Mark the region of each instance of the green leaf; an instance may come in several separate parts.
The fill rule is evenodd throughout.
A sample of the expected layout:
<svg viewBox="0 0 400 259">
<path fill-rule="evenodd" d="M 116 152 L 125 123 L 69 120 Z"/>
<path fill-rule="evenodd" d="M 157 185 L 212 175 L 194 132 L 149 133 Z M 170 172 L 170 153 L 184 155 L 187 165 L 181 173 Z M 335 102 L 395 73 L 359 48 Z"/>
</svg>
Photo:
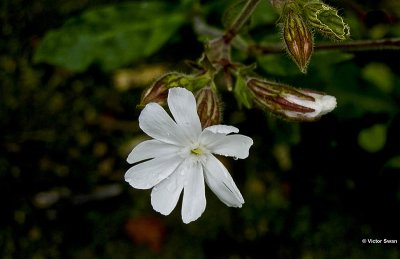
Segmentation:
<svg viewBox="0 0 400 259">
<path fill-rule="evenodd" d="M 242 76 L 238 76 L 236 80 L 234 91 L 235 96 L 241 108 L 242 105 L 249 109 L 252 107 L 252 96 L 248 89 L 247 90 L 246 81 Z"/>
<path fill-rule="evenodd" d="M 88 11 L 77 17 L 70 19 L 59 29 L 47 33 L 37 50 L 34 57 L 34 62 L 44 62 L 64 67 L 73 71 L 84 71 L 90 64 L 99 63 L 102 69 L 108 71 L 149 56 L 153 54 L 163 46 L 183 23 L 185 12 L 180 12 L 170 5 L 159 2 L 149 2 L 123 3 Z"/>
<path fill-rule="evenodd" d="M 244 31 L 259 26 L 264 26 L 267 24 L 274 24 L 279 17 L 277 13 L 273 8 L 271 4 L 270 4 L 265 1 L 259 3 L 251 16 L 251 18 L 244 28 L 241 30 Z M 222 23 L 226 29 L 231 25 L 247 3 L 247 0 L 238 0 L 230 5 L 223 14 L 222 19 Z"/>
<path fill-rule="evenodd" d="M 345 118 L 347 119 L 361 117 L 368 113 L 398 113 L 398 106 L 391 96 L 378 89 L 370 84 L 360 82 L 362 71 L 357 65 L 351 62 L 344 62 L 337 66 L 333 66 L 330 73 L 328 70 L 319 72 L 320 79 L 313 84 L 317 84 L 319 80 L 323 81 L 319 84 L 326 86 L 324 90 L 337 98 L 338 102 L 337 108 L 335 113 L 341 118 Z"/>
<path fill-rule="evenodd" d="M 233 3 L 227 8 L 223 14 L 222 19 L 222 23 L 225 28 L 227 28 L 233 23 L 235 19 L 240 13 L 244 6 L 246 5 L 247 1 L 248 0 L 240 0 Z"/>
<path fill-rule="evenodd" d="M 358 138 L 358 144 L 364 149 L 369 152 L 376 152 L 380 150 L 384 147 L 386 140 L 386 134 L 387 128 L 386 124 L 375 124 L 375 125 L 369 128 L 364 129 L 359 133 Z"/>
<path fill-rule="evenodd" d="M 312 69 L 318 70 L 319 68 L 321 71 L 321 66 L 323 67 L 322 69 L 332 69 L 333 66 L 344 62 L 352 60 L 354 58 L 354 54 L 338 51 L 318 51 L 313 54 L 313 55 L 312 59 L 314 64 L 310 64 L 310 66 L 316 66 Z"/>
<path fill-rule="evenodd" d="M 392 73 L 389 67 L 385 64 L 373 62 L 365 66 L 363 70 L 362 71 L 362 76 L 365 80 L 370 82 L 375 85 L 382 91 L 386 93 L 390 93 L 393 90 L 394 86 L 394 78 Z"/>
<path fill-rule="evenodd" d="M 300 75 L 301 73 L 296 65 L 297 64 L 294 64 L 292 60 L 286 56 L 282 55 L 260 55 L 257 59 L 258 63 L 262 69 L 269 73 L 270 74 L 280 76 L 289 76 Z"/>
<path fill-rule="evenodd" d="M 258 5 L 257 7 L 252 15 L 252 20 L 251 27 L 261 26 L 265 26 L 267 24 L 275 24 L 277 20 L 279 17 L 278 13 L 276 11 L 270 3 L 266 1 L 261 1 Z"/>
<path fill-rule="evenodd" d="M 393 168 L 397 168 L 400 169 L 400 155 L 396 155 L 398 156 L 393 157 L 390 159 L 385 163 L 385 167 Z"/>
</svg>

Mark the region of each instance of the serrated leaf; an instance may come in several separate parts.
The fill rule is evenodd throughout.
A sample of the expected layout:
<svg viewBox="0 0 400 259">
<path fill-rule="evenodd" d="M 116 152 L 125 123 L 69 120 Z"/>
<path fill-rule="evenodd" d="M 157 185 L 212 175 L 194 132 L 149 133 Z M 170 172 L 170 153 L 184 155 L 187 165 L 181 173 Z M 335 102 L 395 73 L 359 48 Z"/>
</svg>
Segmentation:
<svg viewBox="0 0 400 259">
<path fill-rule="evenodd" d="M 149 56 L 153 54 L 164 45 L 184 22 L 184 11 L 180 12 L 167 4 L 159 2 L 133 2 L 113 5 L 85 12 L 81 16 L 70 19 L 59 29 L 51 31 L 46 35 L 36 51 L 34 58 L 34 62 L 44 62 L 64 67 L 73 71 L 83 71 L 90 65 L 98 62 L 102 69 L 108 71 Z"/>
<path fill-rule="evenodd" d="M 234 92 L 236 98 L 241 108 L 242 105 L 249 109 L 252 107 L 252 96 L 248 89 L 247 90 L 246 81 L 243 77 L 239 76 L 238 76 L 235 83 Z"/>
</svg>

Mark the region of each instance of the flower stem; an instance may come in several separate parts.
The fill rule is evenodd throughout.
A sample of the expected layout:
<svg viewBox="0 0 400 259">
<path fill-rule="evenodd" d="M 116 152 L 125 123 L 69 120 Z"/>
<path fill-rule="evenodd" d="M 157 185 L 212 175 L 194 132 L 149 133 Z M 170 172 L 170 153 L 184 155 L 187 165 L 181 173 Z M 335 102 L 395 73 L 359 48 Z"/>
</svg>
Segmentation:
<svg viewBox="0 0 400 259">
<path fill-rule="evenodd" d="M 252 13 L 253 13 L 257 5 L 260 1 L 261 0 L 248 0 L 248 1 L 234 21 L 230 26 L 225 32 L 223 36 L 225 43 L 229 44 L 232 40 L 239 32 L 240 30 L 250 17 Z"/>
<path fill-rule="evenodd" d="M 379 50 L 385 50 L 389 49 L 398 50 L 400 49 L 400 38 L 388 38 L 390 39 L 370 40 L 365 40 L 346 42 L 338 44 L 321 44 L 316 46 L 316 49 L 323 50 L 337 49 L 341 49 L 351 51 L 356 51 Z"/>
<path fill-rule="evenodd" d="M 314 47 L 314 51 L 325 50 L 334 50 L 357 51 L 384 50 L 400 50 L 400 38 L 388 38 L 390 39 L 370 40 L 361 40 L 339 43 L 328 43 L 316 44 Z M 281 44 L 276 44 L 260 45 L 254 44 L 256 45 L 249 46 L 249 52 L 256 54 L 266 54 L 281 53 L 286 51 Z"/>
</svg>

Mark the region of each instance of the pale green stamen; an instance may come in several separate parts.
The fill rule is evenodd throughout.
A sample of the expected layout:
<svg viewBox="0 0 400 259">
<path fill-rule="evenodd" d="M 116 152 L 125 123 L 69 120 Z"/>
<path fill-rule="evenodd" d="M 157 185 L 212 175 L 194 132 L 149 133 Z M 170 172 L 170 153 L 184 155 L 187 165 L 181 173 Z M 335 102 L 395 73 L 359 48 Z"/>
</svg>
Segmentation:
<svg viewBox="0 0 400 259">
<path fill-rule="evenodd" d="M 198 155 L 202 155 L 203 153 L 203 151 L 199 148 L 195 148 L 191 150 L 191 153 Z"/>
</svg>

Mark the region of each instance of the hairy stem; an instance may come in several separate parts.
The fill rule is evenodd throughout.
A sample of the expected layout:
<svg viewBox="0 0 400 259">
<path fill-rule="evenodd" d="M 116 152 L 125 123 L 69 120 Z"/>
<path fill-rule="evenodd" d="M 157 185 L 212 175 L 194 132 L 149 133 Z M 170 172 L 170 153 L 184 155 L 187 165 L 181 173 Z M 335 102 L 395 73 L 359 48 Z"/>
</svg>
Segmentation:
<svg viewBox="0 0 400 259">
<path fill-rule="evenodd" d="M 316 49 L 324 50 L 335 49 L 341 49 L 351 51 L 360 51 L 373 50 L 400 49 L 400 38 L 391 38 L 391 39 L 369 40 L 365 40 L 346 42 L 338 44 L 321 44 L 316 46 Z"/>
<path fill-rule="evenodd" d="M 314 51 L 323 50 L 334 50 L 357 51 L 382 50 L 400 50 L 400 38 L 389 38 L 391 39 L 369 40 L 361 40 L 339 43 L 328 43 L 316 44 L 314 47 Z M 255 44 L 256 45 L 249 46 L 249 52 L 256 54 L 263 54 L 280 53 L 285 52 L 284 47 L 280 44 L 259 45 Z"/>
<path fill-rule="evenodd" d="M 239 32 L 240 30 L 243 26 L 248 20 L 255 9 L 260 0 L 248 0 L 248 1 L 242 10 L 239 14 L 234 21 L 226 31 L 223 36 L 224 40 L 228 45 L 232 40 Z"/>
</svg>

